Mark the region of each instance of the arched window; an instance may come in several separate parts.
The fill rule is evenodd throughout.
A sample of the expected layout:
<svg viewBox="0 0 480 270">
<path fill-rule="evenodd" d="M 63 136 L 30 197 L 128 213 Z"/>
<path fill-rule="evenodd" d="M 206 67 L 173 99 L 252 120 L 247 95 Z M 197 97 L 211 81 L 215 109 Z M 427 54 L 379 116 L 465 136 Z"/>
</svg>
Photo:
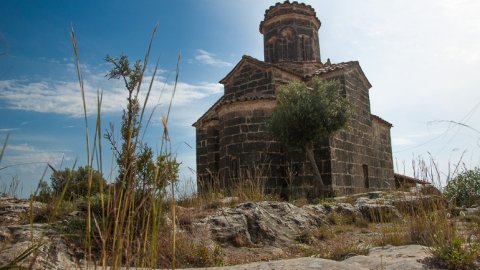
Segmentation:
<svg viewBox="0 0 480 270">
<path fill-rule="evenodd" d="M 287 28 L 282 29 L 280 33 L 280 45 L 281 59 L 287 60 L 291 60 L 295 59 L 295 43 L 294 41 L 295 33 L 293 29 L 289 27 L 285 27 Z"/>
<path fill-rule="evenodd" d="M 265 50 L 266 60 L 266 62 L 270 62 L 273 63 L 277 62 L 276 51 L 275 49 L 277 37 L 271 37 L 267 42 Z"/>
<path fill-rule="evenodd" d="M 305 35 L 301 35 L 299 36 L 300 40 L 300 53 L 302 60 L 313 60 L 312 57 L 312 40 L 309 36 Z"/>
</svg>

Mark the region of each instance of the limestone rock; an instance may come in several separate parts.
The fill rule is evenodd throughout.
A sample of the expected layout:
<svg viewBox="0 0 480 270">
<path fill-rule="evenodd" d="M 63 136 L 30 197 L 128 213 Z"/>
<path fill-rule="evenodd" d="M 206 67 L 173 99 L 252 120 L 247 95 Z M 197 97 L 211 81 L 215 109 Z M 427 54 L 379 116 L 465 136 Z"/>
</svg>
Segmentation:
<svg viewBox="0 0 480 270">
<path fill-rule="evenodd" d="M 422 260 L 430 256 L 431 256 L 427 247 L 418 245 L 408 245 L 406 246 L 396 246 L 377 247 L 370 249 L 370 252 L 368 256 L 361 255 L 348 258 L 342 262 L 348 265 L 351 265 L 351 269 L 383 269 L 388 270 L 419 269 L 427 269 L 427 266 L 420 262 Z"/>
<path fill-rule="evenodd" d="M 0 197 L 0 226 L 10 225 L 15 224 L 25 224 L 29 223 L 30 217 L 30 212 L 33 219 L 34 219 L 43 212 L 46 211 L 46 204 L 34 201 L 30 202 L 29 200 L 19 199 L 8 197 Z M 32 207 L 31 209 L 30 204 Z"/>
<path fill-rule="evenodd" d="M 418 245 L 409 245 L 407 246 L 400 246 L 396 247 L 390 246 L 375 248 L 371 248 L 369 256 L 357 256 L 351 257 L 343 261 L 335 261 L 324 259 L 311 257 L 271 261 L 267 262 L 258 262 L 240 265 L 208 268 L 214 270 L 245 270 L 249 269 L 264 270 L 291 270 L 295 269 L 310 270 L 319 269 L 342 270 L 358 269 L 359 270 L 379 269 L 392 270 L 400 270 L 407 269 L 411 270 L 422 269 L 430 269 L 420 261 L 430 256 L 426 247 Z"/>
<path fill-rule="evenodd" d="M 396 207 L 393 206 L 391 201 L 382 198 L 374 199 L 370 199 L 362 197 L 356 200 L 355 206 L 362 214 L 367 220 L 374 222 L 389 222 L 395 220 L 401 219 L 402 216 Z"/>
<path fill-rule="evenodd" d="M 283 246 L 293 244 L 295 237 L 304 231 L 317 227 L 325 223 L 320 213 L 324 210 L 320 207 L 310 207 L 306 209 L 300 208 L 285 202 L 274 202 L 265 201 L 256 203 L 252 202 L 243 203 L 231 208 L 221 208 L 214 214 L 205 218 L 196 224 L 198 226 L 204 226 L 208 227 L 214 239 L 220 243 L 225 244 L 237 245 L 260 246 L 268 244 L 274 246 Z"/>
<path fill-rule="evenodd" d="M 406 193 L 402 196 L 398 196 L 391 199 L 393 205 L 400 211 L 404 213 L 415 213 L 419 210 L 429 210 L 439 208 L 443 208 L 443 206 L 447 205 L 447 202 L 441 197 L 437 195 L 426 195 L 411 193 Z"/>
<path fill-rule="evenodd" d="M 5 198 L 0 198 L 0 267 L 4 266 L 11 262 L 31 246 L 36 244 L 40 244 L 39 248 L 18 265 L 28 268 L 30 264 L 34 261 L 32 269 L 78 269 L 77 265 L 69 252 L 67 245 L 60 236 L 56 232 L 52 230 L 50 225 L 46 224 L 36 223 L 27 224 L 30 206 L 29 200 L 23 200 L 3 197 Z M 38 202 L 32 202 L 32 213 L 35 215 L 46 209 L 46 205 Z"/>
</svg>

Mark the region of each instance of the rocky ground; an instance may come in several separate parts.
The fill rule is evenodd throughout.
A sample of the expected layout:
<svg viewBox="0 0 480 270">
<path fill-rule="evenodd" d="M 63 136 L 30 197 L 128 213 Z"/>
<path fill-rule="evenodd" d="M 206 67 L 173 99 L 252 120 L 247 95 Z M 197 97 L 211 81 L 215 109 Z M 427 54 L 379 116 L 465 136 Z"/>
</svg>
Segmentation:
<svg viewBox="0 0 480 270">
<path fill-rule="evenodd" d="M 47 210 L 47 205 L 42 203 L 5 197 L 0 197 L 0 268 L 8 264 L 30 247 L 40 244 L 37 250 L 29 258 L 19 265 L 27 267 L 34 261 L 33 269 L 50 269 L 54 270 L 69 269 L 76 269 L 77 267 L 74 257 L 70 250 L 59 234 L 55 231 L 43 220 L 38 220 Z"/>
<path fill-rule="evenodd" d="M 213 244 L 221 246 L 224 253 L 226 266 L 213 269 L 436 269 L 430 262 L 431 253 L 427 247 L 416 245 L 374 247 L 382 244 L 382 240 L 385 236 L 384 224 L 402 219 L 405 213 L 428 208 L 430 204 L 437 204 L 440 197 L 433 195 L 423 195 L 419 193 L 398 193 L 384 194 L 375 192 L 351 197 L 346 197 L 320 203 L 297 206 L 291 203 L 270 201 L 237 203 L 235 198 L 221 201 L 215 207 L 193 208 L 178 207 L 179 234 L 188 233 L 206 238 Z M 24 260 L 22 266 L 27 267 L 34 261 L 33 269 L 77 269 L 79 264 L 77 248 L 66 242 L 59 232 L 41 218 L 48 208 L 45 204 L 10 198 L 0 198 L 0 268 L 10 262 L 34 243 L 42 244 L 28 259 Z M 478 209 L 463 210 L 478 215 Z M 333 260 L 321 259 L 326 257 L 337 259 Z"/>
<path fill-rule="evenodd" d="M 430 255 L 426 247 L 417 245 L 410 245 L 395 247 L 391 246 L 372 248 L 368 256 L 359 255 L 348 258 L 342 261 L 338 261 L 308 257 L 291 259 L 277 260 L 266 262 L 257 262 L 232 266 L 208 268 L 219 270 L 248 270 L 252 269 L 263 270 L 283 270 L 300 269 L 304 270 L 317 269 L 342 270 L 347 270 L 356 269 L 360 270 L 379 269 L 397 270 L 412 269 L 435 269 L 430 267 L 424 262 Z"/>
</svg>

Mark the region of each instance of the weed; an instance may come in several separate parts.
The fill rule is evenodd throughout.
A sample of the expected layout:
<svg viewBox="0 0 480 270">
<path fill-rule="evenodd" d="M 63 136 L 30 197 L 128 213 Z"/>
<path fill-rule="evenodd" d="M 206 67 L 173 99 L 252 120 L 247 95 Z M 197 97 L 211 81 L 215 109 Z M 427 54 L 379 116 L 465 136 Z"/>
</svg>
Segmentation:
<svg viewBox="0 0 480 270">
<path fill-rule="evenodd" d="M 298 242 L 298 243 L 310 245 L 314 244 L 319 241 L 324 241 L 328 239 L 334 238 L 334 234 L 333 229 L 327 226 L 322 226 L 315 229 L 309 230 L 307 230 L 303 232 L 294 239 Z"/>
<path fill-rule="evenodd" d="M 346 239 L 338 239 L 335 243 L 327 246 L 318 254 L 318 257 L 335 260 L 343 260 L 349 257 L 360 255 L 368 255 L 369 251 L 369 247 L 364 245 L 361 243 L 352 243 Z"/>
<path fill-rule="evenodd" d="M 480 254 L 480 250 L 478 244 L 473 242 L 466 243 L 464 238 L 456 234 L 450 239 L 446 241 L 439 236 L 434 238 L 434 242 L 431 248 L 432 253 L 440 260 L 447 265 L 448 269 L 468 269 L 474 266 L 477 259 Z"/>
</svg>

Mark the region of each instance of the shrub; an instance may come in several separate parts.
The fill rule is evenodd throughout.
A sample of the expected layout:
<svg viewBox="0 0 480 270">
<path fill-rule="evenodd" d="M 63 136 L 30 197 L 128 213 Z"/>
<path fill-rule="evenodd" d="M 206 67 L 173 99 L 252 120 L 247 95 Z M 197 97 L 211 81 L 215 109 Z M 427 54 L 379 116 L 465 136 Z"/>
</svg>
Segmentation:
<svg viewBox="0 0 480 270">
<path fill-rule="evenodd" d="M 476 203 L 480 202 L 480 168 L 476 168 L 472 170 L 467 170 L 461 173 L 452 180 L 448 182 L 447 186 L 445 188 L 444 193 L 447 198 L 453 202 L 458 206 L 465 206 L 469 207 Z"/>
<path fill-rule="evenodd" d="M 471 269 L 475 264 L 476 259 L 480 254 L 478 244 L 474 243 L 466 243 L 464 239 L 460 235 L 455 235 L 448 241 L 444 241 L 444 239 L 438 239 L 431 249 L 433 254 L 450 269 Z"/>
<path fill-rule="evenodd" d="M 77 170 L 73 169 L 66 169 L 61 171 L 57 171 L 52 174 L 51 179 L 52 191 L 54 195 L 59 195 L 65 192 L 64 199 L 67 200 L 74 200 L 80 197 L 84 197 L 88 195 L 88 184 L 89 170 L 93 170 L 92 173 L 92 178 L 91 195 L 99 193 L 103 191 L 102 189 L 106 186 L 106 182 L 101 173 L 96 170 L 91 169 L 88 165 L 84 167 L 79 167 Z"/>
<path fill-rule="evenodd" d="M 37 187 L 37 191 L 35 192 L 34 199 L 37 201 L 47 203 L 51 200 L 52 193 L 52 189 L 51 188 L 46 181 L 42 180 L 41 179 Z"/>
</svg>

